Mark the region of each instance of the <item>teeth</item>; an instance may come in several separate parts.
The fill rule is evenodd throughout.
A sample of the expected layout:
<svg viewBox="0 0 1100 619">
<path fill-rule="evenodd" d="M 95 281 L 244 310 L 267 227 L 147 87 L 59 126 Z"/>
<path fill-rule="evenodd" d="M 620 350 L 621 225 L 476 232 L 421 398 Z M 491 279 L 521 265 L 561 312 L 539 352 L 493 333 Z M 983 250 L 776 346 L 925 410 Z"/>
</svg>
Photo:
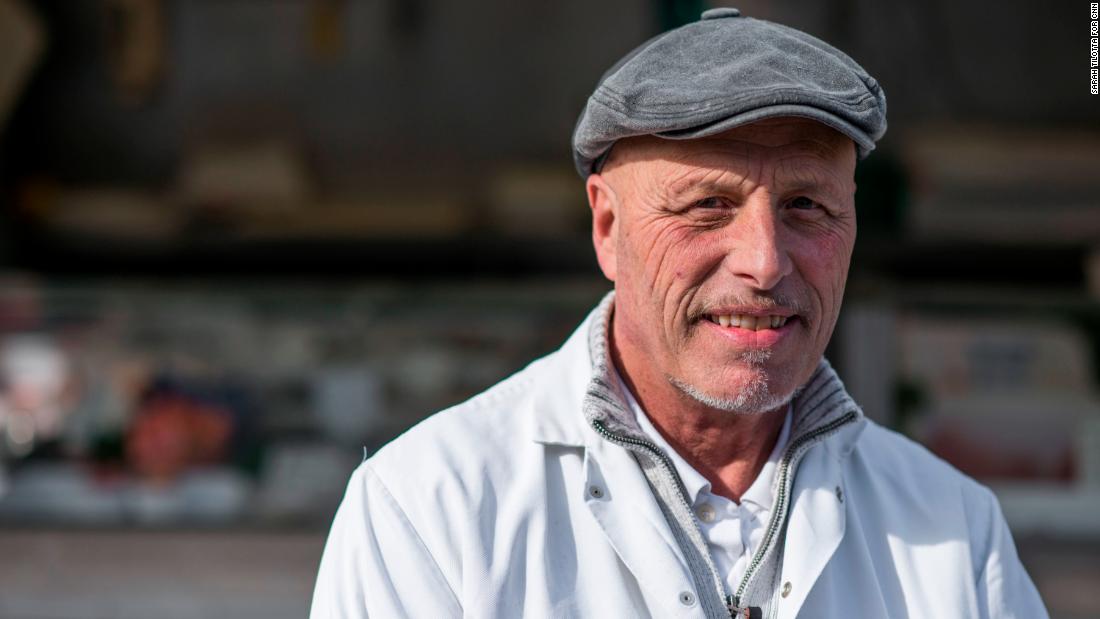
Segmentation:
<svg viewBox="0 0 1100 619">
<path fill-rule="evenodd" d="M 770 328 L 774 329 L 782 326 L 787 322 L 788 317 L 773 315 L 760 316 L 744 315 L 738 315 L 714 315 L 710 316 L 711 321 L 724 327 L 729 327 L 740 328 L 750 330 L 758 330 Z"/>
</svg>

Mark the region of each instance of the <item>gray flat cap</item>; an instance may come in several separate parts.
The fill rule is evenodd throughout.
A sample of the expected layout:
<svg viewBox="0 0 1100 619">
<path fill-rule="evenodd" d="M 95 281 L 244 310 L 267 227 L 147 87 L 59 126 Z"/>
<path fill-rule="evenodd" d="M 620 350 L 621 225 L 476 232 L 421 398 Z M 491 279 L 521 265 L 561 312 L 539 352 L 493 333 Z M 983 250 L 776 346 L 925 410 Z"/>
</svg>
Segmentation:
<svg viewBox="0 0 1100 619">
<path fill-rule="evenodd" d="M 602 76 L 578 121 L 573 136 L 573 159 L 582 178 L 599 171 L 614 142 L 630 136 L 651 135 L 669 139 L 691 139 L 716 134 L 734 127 L 771 117 L 794 116 L 816 120 L 850 137 L 855 142 L 860 159 L 867 155 L 886 131 L 886 99 L 881 87 L 864 69 L 843 52 L 801 31 L 763 20 L 742 17 L 737 9 L 725 8 L 703 12 L 701 20 L 661 34 L 630 52 Z"/>
</svg>

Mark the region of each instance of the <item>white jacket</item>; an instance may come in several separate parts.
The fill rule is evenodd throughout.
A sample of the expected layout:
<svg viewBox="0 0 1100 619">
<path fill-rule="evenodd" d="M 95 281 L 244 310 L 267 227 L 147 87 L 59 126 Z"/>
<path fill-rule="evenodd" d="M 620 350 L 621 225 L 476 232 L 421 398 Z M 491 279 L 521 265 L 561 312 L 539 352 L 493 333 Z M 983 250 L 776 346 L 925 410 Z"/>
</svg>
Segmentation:
<svg viewBox="0 0 1100 619">
<path fill-rule="evenodd" d="M 631 431 L 591 410 L 602 372 L 606 372 L 606 328 L 610 295 L 559 350 L 465 403 L 430 417 L 365 461 L 353 475 L 324 550 L 311 611 L 312 619 L 379 617 L 717 617 L 716 605 L 726 601 L 710 585 L 675 508 L 659 491 L 661 467 L 596 431 L 594 420 L 621 434 Z M 997 502 L 991 492 L 909 440 L 864 418 L 824 361 L 806 391 L 830 394 L 829 407 L 796 398 L 792 446 L 812 427 L 831 420 L 831 431 L 802 442 L 801 458 L 786 489 L 790 508 L 772 510 L 788 515 L 742 600 L 777 618 L 862 617 L 950 618 L 955 617 L 1047 617 L 1038 593 L 1020 563 Z"/>
</svg>

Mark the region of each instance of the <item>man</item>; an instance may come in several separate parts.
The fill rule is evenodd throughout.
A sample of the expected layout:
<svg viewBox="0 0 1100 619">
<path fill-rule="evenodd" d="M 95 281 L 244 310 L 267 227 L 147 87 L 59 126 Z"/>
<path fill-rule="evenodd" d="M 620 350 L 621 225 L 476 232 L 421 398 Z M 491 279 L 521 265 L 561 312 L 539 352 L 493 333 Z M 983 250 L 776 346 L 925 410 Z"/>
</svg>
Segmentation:
<svg viewBox="0 0 1100 619">
<path fill-rule="evenodd" d="M 598 262 L 615 287 L 563 347 L 470 401 L 431 417 L 380 451 L 355 472 L 324 552 L 312 610 L 314 619 L 342 617 L 1041 617 L 1047 614 L 1020 562 L 993 494 L 913 443 L 867 420 L 822 356 L 838 315 L 855 236 L 853 168 L 885 131 L 885 97 L 876 82 L 845 54 L 801 32 L 742 16 L 734 9 L 715 9 L 691 24 L 645 43 L 605 74 L 582 114 L 574 136 L 575 163 L 586 182 Z"/>
</svg>

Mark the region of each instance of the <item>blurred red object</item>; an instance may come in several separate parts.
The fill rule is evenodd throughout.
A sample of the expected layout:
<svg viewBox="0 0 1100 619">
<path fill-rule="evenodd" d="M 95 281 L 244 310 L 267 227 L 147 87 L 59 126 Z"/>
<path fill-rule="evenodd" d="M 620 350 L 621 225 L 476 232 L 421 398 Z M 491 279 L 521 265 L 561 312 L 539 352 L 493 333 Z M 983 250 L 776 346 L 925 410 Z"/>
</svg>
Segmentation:
<svg viewBox="0 0 1100 619">
<path fill-rule="evenodd" d="M 151 397 L 142 407 L 129 430 L 126 442 L 127 461 L 132 469 L 143 478 L 162 483 L 171 482 L 191 466 L 218 463 L 227 454 L 233 427 L 229 413 L 222 408 L 174 394 Z"/>
</svg>

